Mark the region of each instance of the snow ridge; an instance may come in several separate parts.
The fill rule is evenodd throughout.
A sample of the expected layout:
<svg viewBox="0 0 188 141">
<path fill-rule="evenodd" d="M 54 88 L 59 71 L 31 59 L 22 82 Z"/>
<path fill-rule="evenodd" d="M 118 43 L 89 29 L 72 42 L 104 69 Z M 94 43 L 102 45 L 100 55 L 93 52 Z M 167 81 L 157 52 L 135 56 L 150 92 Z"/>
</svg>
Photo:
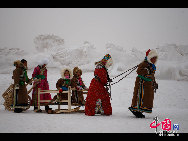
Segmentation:
<svg viewBox="0 0 188 141">
<path fill-rule="evenodd" d="M 13 69 L 14 69 L 13 64 L 14 61 L 20 59 L 26 59 L 28 62 L 28 66 L 29 70 L 33 70 L 37 65 L 42 58 L 47 58 L 50 60 L 47 68 L 54 68 L 61 69 L 65 67 L 73 68 L 78 65 L 84 72 L 93 72 L 95 67 L 94 63 L 102 59 L 105 54 L 108 53 L 112 56 L 114 64 L 109 70 L 111 76 L 117 75 L 127 70 L 128 69 L 133 67 L 143 61 L 145 57 L 145 52 L 149 49 L 141 50 L 136 49 L 138 48 L 133 48 L 130 50 L 126 50 L 126 48 L 121 46 L 116 45 L 112 43 L 107 43 L 105 46 L 105 52 L 98 49 L 91 43 L 87 41 L 83 42 L 82 46 L 78 46 L 75 48 L 71 48 L 65 45 L 63 39 L 55 35 L 45 35 L 41 35 L 37 36 L 34 40 L 36 50 L 34 52 L 28 53 L 25 51 L 18 48 L 0 48 L 0 73 L 12 73 Z M 165 44 L 157 47 L 156 49 L 159 55 L 158 61 L 156 67 L 157 65 L 156 77 L 157 79 L 180 80 L 184 80 L 188 81 L 188 45 Z"/>
</svg>

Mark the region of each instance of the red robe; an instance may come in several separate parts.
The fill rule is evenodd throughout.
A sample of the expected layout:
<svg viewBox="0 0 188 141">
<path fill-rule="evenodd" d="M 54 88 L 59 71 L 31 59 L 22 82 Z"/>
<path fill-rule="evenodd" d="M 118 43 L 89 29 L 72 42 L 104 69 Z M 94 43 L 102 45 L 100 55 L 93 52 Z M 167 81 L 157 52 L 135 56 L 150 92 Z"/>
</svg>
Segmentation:
<svg viewBox="0 0 188 141">
<path fill-rule="evenodd" d="M 38 105 L 38 88 L 41 88 L 41 90 L 49 90 L 49 85 L 47 79 L 47 69 L 44 69 L 42 72 L 42 70 L 39 66 L 35 67 L 32 75 L 33 78 L 37 77 L 36 78 L 40 77 L 39 76 L 39 75 L 43 75 L 45 77 L 43 78 L 42 78 L 40 83 L 36 85 L 37 86 L 33 89 L 32 98 L 31 105 L 39 106 Z M 44 94 L 40 94 L 40 100 L 53 100 L 51 99 L 51 95 L 50 93 L 46 93 Z M 33 85 L 35 85 L 36 82 L 35 81 Z M 44 102 L 39 102 L 42 103 L 46 103 Z"/>
<path fill-rule="evenodd" d="M 110 101 L 110 98 L 108 93 L 105 87 L 104 87 L 107 83 L 107 70 L 103 67 L 101 65 L 97 65 L 95 69 L 94 74 L 96 77 L 92 79 L 88 92 L 86 100 L 85 109 L 85 115 L 92 116 L 96 115 L 95 114 L 96 101 L 99 99 L 101 99 L 102 103 L 102 108 L 104 112 L 104 115 L 111 115 L 112 113 L 112 109 Z"/>
</svg>

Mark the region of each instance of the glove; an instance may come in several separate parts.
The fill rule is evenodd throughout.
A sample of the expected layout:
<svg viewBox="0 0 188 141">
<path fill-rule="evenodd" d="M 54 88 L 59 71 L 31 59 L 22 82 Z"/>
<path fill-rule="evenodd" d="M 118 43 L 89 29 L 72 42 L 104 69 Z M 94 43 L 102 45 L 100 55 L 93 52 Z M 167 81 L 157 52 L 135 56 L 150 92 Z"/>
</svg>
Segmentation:
<svg viewBox="0 0 188 141">
<path fill-rule="evenodd" d="M 61 87 L 59 90 L 59 93 L 62 93 L 63 91 Z"/>
<path fill-rule="evenodd" d="M 154 89 L 158 89 L 158 85 L 155 81 L 153 84 Z"/>
<path fill-rule="evenodd" d="M 111 80 L 109 77 L 108 82 L 113 82 L 112 79 Z"/>
<path fill-rule="evenodd" d="M 105 88 L 108 93 L 109 88 L 107 87 Z"/>
<path fill-rule="evenodd" d="M 158 88 L 158 83 L 154 82 L 153 85 L 154 92 L 156 93 L 156 91 Z"/>
</svg>

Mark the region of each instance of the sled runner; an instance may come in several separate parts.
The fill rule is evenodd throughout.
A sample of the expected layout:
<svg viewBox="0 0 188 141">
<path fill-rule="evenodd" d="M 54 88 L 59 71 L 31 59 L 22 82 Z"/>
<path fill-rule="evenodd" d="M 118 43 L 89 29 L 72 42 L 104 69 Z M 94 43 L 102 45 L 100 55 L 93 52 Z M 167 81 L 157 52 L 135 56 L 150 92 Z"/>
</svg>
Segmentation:
<svg viewBox="0 0 188 141">
<path fill-rule="evenodd" d="M 41 94 L 50 93 L 59 93 L 59 90 L 40 90 L 42 89 L 38 88 L 38 110 L 36 112 L 40 111 L 42 112 L 42 110 L 40 108 L 40 106 L 53 105 L 58 105 L 58 109 L 56 109 L 50 112 L 51 113 L 57 113 L 55 114 L 64 113 L 79 112 L 84 112 L 84 110 L 80 110 L 80 107 L 85 105 L 81 105 L 77 103 L 71 103 L 71 98 L 72 90 L 76 90 L 73 88 L 72 89 L 69 85 L 68 90 L 69 91 L 63 91 L 62 94 L 66 94 L 68 95 L 68 99 L 66 100 L 61 100 L 57 98 L 58 99 L 52 100 L 40 100 L 40 96 Z M 69 107 L 66 109 L 61 109 L 61 105 L 66 105 Z M 86 90 L 82 90 L 83 92 L 83 94 L 87 94 L 87 91 Z M 71 109 L 71 106 L 79 106 L 73 109 Z M 43 103 L 41 102 L 47 102 L 47 104 Z"/>
</svg>

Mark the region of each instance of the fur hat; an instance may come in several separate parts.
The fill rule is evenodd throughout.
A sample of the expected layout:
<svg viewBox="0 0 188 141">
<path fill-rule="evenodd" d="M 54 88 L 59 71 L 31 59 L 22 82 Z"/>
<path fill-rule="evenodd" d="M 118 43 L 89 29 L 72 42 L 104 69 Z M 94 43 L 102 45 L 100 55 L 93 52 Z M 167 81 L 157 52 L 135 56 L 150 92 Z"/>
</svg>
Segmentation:
<svg viewBox="0 0 188 141">
<path fill-rule="evenodd" d="M 41 66 L 45 64 L 47 65 L 49 62 L 48 58 L 43 58 L 45 59 L 40 60 L 39 65 Z"/>
<path fill-rule="evenodd" d="M 76 66 L 73 70 L 73 75 L 77 75 L 76 74 L 79 70 L 81 75 L 82 75 L 82 70 L 77 67 Z"/>
<path fill-rule="evenodd" d="M 23 67 L 24 66 L 22 62 L 20 60 L 16 60 L 15 62 L 14 60 L 14 66 L 19 67 Z"/>
<path fill-rule="evenodd" d="M 152 64 L 151 59 L 151 58 L 156 57 L 158 58 L 158 56 L 157 52 L 153 49 L 151 50 L 149 49 L 146 53 L 146 58 L 148 62 Z M 157 62 L 157 61 L 156 60 L 156 62 Z"/>
<path fill-rule="evenodd" d="M 64 80 L 65 78 L 64 73 L 66 72 L 64 71 L 69 71 L 70 77 L 71 80 L 73 76 L 72 73 L 72 71 L 70 69 L 66 68 L 64 69 L 62 69 L 61 72 L 61 76 Z"/>
</svg>

